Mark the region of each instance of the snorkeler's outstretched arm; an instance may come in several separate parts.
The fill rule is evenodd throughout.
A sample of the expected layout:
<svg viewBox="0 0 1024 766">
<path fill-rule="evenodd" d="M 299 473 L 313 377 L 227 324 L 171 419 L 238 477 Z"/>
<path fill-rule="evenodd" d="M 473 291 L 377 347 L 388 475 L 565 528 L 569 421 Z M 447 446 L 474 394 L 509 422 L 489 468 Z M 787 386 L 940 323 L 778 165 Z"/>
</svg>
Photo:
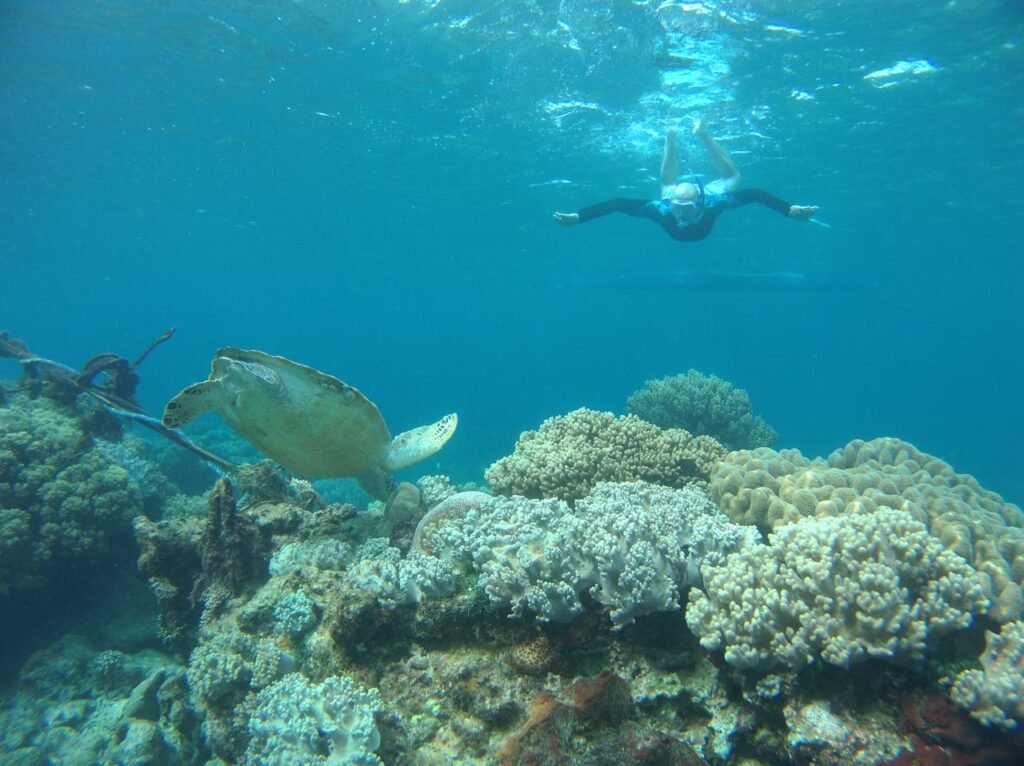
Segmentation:
<svg viewBox="0 0 1024 766">
<path fill-rule="evenodd" d="M 816 206 L 807 206 L 793 205 L 761 189 L 752 188 L 731 192 L 731 196 L 738 206 L 754 203 L 763 205 L 782 215 L 802 221 L 807 221 L 820 209 Z"/>
<path fill-rule="evenodd" d="M 811 221 L 813 217 L 819 210 L 819 206 L 811 206 L 791 205 L 787 216 L 802 221 Z M 816 220 L 812 222 L 832 228 L 828 225 Z"/>
<path fill-rule="evenodd" d="M 569 213 L 555 212 L 552 219 L 563 225 L 570 226 L 586 222 L 595 218 L 617 212 L 633 216 L 644 216 L 643 210 L 650 200 L 640 199 L 616 198 L 580 209 L 577 213 Z"/>
<path fill-rule="evenodd" d="M 698 118 L 693 119 L 693 135 L 699 138 L 704 144 L 715 166 L 717 172 L 724 183 L 724 188 L 729 191 L 733 191 L 739 186 L 741 179 L 741 174 L 729 154 L 717 143 L 704 123 Z"/>
</svg>

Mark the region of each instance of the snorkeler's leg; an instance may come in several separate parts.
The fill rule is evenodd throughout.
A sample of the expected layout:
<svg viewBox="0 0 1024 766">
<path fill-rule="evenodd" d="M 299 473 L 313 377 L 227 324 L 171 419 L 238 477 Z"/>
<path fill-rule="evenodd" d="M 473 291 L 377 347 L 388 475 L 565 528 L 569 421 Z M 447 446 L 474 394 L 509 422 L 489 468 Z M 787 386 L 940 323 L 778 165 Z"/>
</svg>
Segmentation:
<svg viewBox="0 0 1024 766">
<path fill-rule="evenodd" d="M 723 191 L 733 191 L 738 187 L 741 180 L 741 174 L 731 157 L 715 140 L 706 126 L 698 117 L 693 119 L 693 134 L 703 142 L 722 181 Z"/>
<path fill-rule="evenodd" d="M 677 181 L 678 175 L 678 162 L 676 132 L 675 128 L 670 128 L 667 132 L 664 145 L 661 167 L 661 173 L 662 197 L 667 196 L 667 192 L 666 187 L 674 187 Z"/>
</svg>

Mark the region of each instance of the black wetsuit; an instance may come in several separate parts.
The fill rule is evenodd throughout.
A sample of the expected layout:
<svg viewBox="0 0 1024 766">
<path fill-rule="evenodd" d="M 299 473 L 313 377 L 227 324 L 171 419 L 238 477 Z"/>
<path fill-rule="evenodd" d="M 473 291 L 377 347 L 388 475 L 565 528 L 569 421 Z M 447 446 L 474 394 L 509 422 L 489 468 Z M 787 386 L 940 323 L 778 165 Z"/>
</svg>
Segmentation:
<svg viewBox="0 0 1024 766">
<path fill-rule="evenodd" d="M 692 221 L 681 221 L 672 213 L 670 200 L 650 200 L 623 198 L 613 199 L 583 208 L 578 212 L 580 224 L 615 212 L 649 219 L 659 224 L 674 239 L 684 241 L 697 241 L 707 237 L 717 218 L 723 211 L 753 203 L 761 204 L 783 215 L 789 216 L 790 204 L 761 189 L 752 188 L 732 192 L 716 193 L 709 190 L 705 191 L 703 208 L 700 217 Z"/>
</svg>

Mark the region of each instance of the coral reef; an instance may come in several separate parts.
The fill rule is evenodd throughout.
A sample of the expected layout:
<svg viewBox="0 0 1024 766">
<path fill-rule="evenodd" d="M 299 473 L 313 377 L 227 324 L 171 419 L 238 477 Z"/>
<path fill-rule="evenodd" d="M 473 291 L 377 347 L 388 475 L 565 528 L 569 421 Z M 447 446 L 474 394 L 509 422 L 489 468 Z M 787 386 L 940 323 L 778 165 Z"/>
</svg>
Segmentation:
<svg viewBox="0 0 1024 766">
<path fill-rule="evenodd" d="M 497 752 L 502 766 L 550 765 L 572 763 L 614 763 L 623 765 L 662 764 L 669 766 L 698 766 L 704 762 L 687 744 L 663 733 L 646 731 L 635 719 L 629 685 L 613 673 L 606 671 L 594 677 L 579 680 L 557 693 L 541 692 L 533 700 L 527 722 Z"/>
<path fill-rule="evenodd" d="M 726 661 L 739 668 L 767 669 L 777 665 L 798 669 L 819 659 L 842 667 L 874 657 L 900 661 L 919 660 L 934 639 L 968 626 L 972 616 L 988 607 L 980 577 L 963 559 L 927 533 L 925 527 L 906 512 L 884 509 L 870 513 L 852 513 L 841 518 L 808 519 L 776 529 L 766 545 L 749 546 L 729 556 L 723 565 L 704 567 L 704 590 L 692 590 L 686 615 L 688 624 L 707 650 L 724 650 Z"/>
<path fill-rule="evenodd" d="M 258 574 L 263 561 L 260 555 L 261 541 L 254 521 L 238 510 L 231 484 L 226 478 L 220 478 L 209 495 L 206 522 L 199 540 L 199 548 L 205 586 L 219 585 L 234 595 L 238 595 L 243 584 Z"/>
<path fill-rule="evenodd" d="M 1024 752 L 1024 738 L 1019 731 L 1011 734 L 999 729 L 985 728 L 947 698 L 934 690 L 912 692 L 903 699 L 901 705 L 902 729 L 910 734 L 908 744 L 894 759 L 884 762 L 884 766 L 1008 766 L 1019 763 Z"/>
<path fill-rule="evenodd" d="M 245 472 L 237 503 L 226 480 L 210 491 L 206 509 L 146 517 L 146 495 L 134 522 L 141 570 L 159 601 L 163 636 L 188 664 L 140 648 L 153 645 L 151 613 L 133 605 L 151 631 L 133 646 L 96 640 L 97 649 L 69 640 L 29 663 L 0 708 L 0 759 L 5 763 L 384 763 L 395 766 L 597 763 L 619 764 L 884 763 L 1010 763 L 1021 750 L 1012 691 L 1019 691 L 1021 627 L 1014 622 L 990 640 L 980 668 L 947 683 L 987 728 L 936 691 L 940 676 L 975 661 L 983 630 L 955 633 L 986 609 L 986 592 L 1012 592 L 1016 510 L 934 460 L 893 439 L 855 443 L 824 461 L 805 461 L 797 452 L 725 451 L 711 439 L 660 428 L 638 419 L 582 410 L 548 422 L 491 471 L 495 488 L 531 492 L 534 497 L 457 490 L 446 477 L 427 477 L 364 509 L 325 503 L 316 489 L 266 464 Z M 12 505 L 0 514 L 0 529 L 17 541 L 31 525 L 28 509 Z M 124 446 L 102 448 L 100 457 L 124 469 L 134 458 Z M 699 484 L 709 476 L 724 513 Z M 957 555 L 970 553 L 981 574 Z"/>
<path fill-rule="evenodd" d="M 981 486 L 972 476 L 955 473 L 948 464 L 896 438 L 881 438 L 870 441 L 854 440 L 825 459 L 806 459 L 796 450 L 775 451 L 766 449 L 732 452 L 714 469 L 709 486 L 711 495 L 734 522 L 757 525 L 764 533 L 802 518 L 869 512 L 885 507 L 907 511 L 933 534 L 974 566 L 985 580 L 987 594 L 993 602 L 991 616 L 1004 623 L 1024 615 L 1024 512 Z"/>
<path fill-rule="evenodd" d="M 467 514 L 490 502 L 492 496 L 487 493 L 474 490 L 452 494 L 446 497 L 429 510 L 419 521 L 413 535 L 411 547 L 434 555 L 433 536 L 438 528 L 451 521 L 459 521 Z"/>
<path fill-rule="evenodd" d="M 747 392 L 714 375 L 705 375 L 691 368 L 687 373 L 649 381 L 627 398 L 626 412 L 664 429 L 683 429 L 693 434 L 708 435 L 720 442 L 727 450 L 750 449 L 772 446 L 778 437 L 776 431 L 759 416 L 754 414 Z"/>
<path fill-rule="evenodd" d="M 471 562 L 479 577 L 479 586 L 491 600 L 518 615 L 530 612 L 550 621 L 570 621 L 583 610 L 581 595 L 585 593 L 610 610 L 611 622 L 620 628 L 640 615 L 679 608 L 680 595 L 688 585 L 698 582 L 701 564 L 721 562 L 723 555 L 756 540 L 755 530 L 730 524 L 699 488 L 673 489 L 640 482 L 599 484 L 571 510 L 564 501 L 494 497 L 473 493 L 479 507 L 461 516 L 453 516 L 432 534 L 431 547 L 439 557 Z"/>
<path fill-rule="evenodd" d="M 179 517 L 173 520 L 154 522 L 144 516 L 137 516 L 133 521 L 136 542 L 140 551 L 137 563 L 138 569 L 148 580 L 149 586 L 157 601 L 161 635 L 168 644 L 177 648 L 187 647 L 192 641 L 191 635 L 198 623 L 201 608 L 194 596 L 197 574 L 202 570 L 198 542 L 202 529 L 200 520 Z"/>
<path fill-rule="evenodd" d="M 254 766 L 269 764 L 284 766 L 314 766 L 318 764 L 333 764 L 357 766 L 371 766 L 382 762 L 374 754 L 380 743 L 380 735 L 373 716 L 381 710 L 380 694 L 374 689 L 361 689 L 345 676 L 332 676 L 315 685 L 298 673 L 290 673 L 256 695 L 249 721 L 251 736 L 245 755 L 245 763 Z"/>
<path fill-rule="evenodd" d="M 973 718 L 988 726 L 994 726 L 1007 730 L 1017 729 L 1024 720 L 1024 622 L 1014 621 L 1003 625 L 999 634 L 986 631 L 986 648 L 980 659 L 982 670 L 972 669 L 964 671 L 957 676 L 949 694 L 955 703 L 968 710 Z"/>
<path fill-rule="evenodd" d="M 149 649 L 132 655 L 112 650 L 99 651 L 79 636 L 69 636 L 30 657 L 21 671 L 21 684 L 0 708 L 0 760 L 8 764 L 60 764 L 181 764 L 185 766 L 203 763 L 198 720 L 189 706 L 182 668 L 169 658 Z"/>
<path fill-rule="evenodd" d="M 72 568 L 98 564 L 109 554 L 116 538 L 129 532 L 131 519 L 143 511 L 143 498 L 128 471 L 105 455 L 72 410 L 43 399 L 29 400 L 18 396 L 0 411 L 0 596 L 23 594 L 61 580 Z"/>
<path fill-rule="evenodd" d="M 786 744 L 794 763 L 848 764 L 852 766 L 875 766 L 897 756 L 903 748 L 904 738 L 882 719 L 865 715 L 863 710 L 845 710 L 833 701 L 817 699 L 806 701 L 798 698 L 789 700 L 782 708 L 787 729 Z"/>
<path fill-rule="evenodd" d="M 246 748 L 248 717 L 243 704 L 253 693 L 266 688 L 296 667 L 292 656 L 270 639 L 252 635 L 239 630 L 232 616 L 225 614 L 215 618 L 211 613 L 221 610 L 223 605 L 207 608 L 198 644 L 189 658 L 186 675 L 192 706 L 204 717 L 204 733 L 207 746 L 218 756 L 229 762 L 238 762 Z"/>
<path fill-rule="evenodd" d="M 242 465 L 235 474 L 235 483 L 243 503 L 247 505 L 285 503 L 292 503 L 311 511 L 319 509 L 322 505 L 320 497 L 308 481 L 292 478 L 277 464 L 269 460 L 260 460 L 254 463 Z"/>
<path fill-rule="evenodd" d="M 544 421 L 538 431 L 525 431 L 517 441 L 512 455 L 499 459 L 486 470 L 485 477 L 498 495 L 519 495 L 536 499 L 556 498 L 572 503 L 588 494 L 598 482 L 646 481 L 676 488 L 707 479 L 716 462 L 725 454 L 724 448 L 711 437 L 694 435 L 681 429 L 663 430 L 631 414 L 618 418 L 612 414 L 584 408 Z"/>
<path fill-rule="evenodd" d="M 274 552 L 269 564 L 269 571 L 272 576 L 281 576 L 306 569 L 343 570 L 353 558 L 354 554 L 351 545 L 337 539 L 325 539 L 315 541 L 286 543 Z"/>
<path fill-rule="evenodd" d="M 374 595 L 383 606 L 393 608 L 399 605 L 417 604 L 426 598 L 440 598 L 448 595 L 454 591 L 454 578 L 451 566 L 445 561 L 413 549 L 404 559 L 399 550 L 388 545 L 385 538 L 372 538 L 357 549 L 347 577 L 355 586 Z"/>
</svg>

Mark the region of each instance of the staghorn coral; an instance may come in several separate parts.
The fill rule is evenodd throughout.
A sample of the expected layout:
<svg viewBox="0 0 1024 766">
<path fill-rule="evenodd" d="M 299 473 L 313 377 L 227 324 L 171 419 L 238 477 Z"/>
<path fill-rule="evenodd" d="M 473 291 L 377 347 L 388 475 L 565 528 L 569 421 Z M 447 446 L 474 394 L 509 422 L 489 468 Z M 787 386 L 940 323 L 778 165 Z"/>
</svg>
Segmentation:
<svg viewBox="0 0 1024 766">
<path fill-rule="evenodd" d="M 686 616 L 688 625 L 707 650 L 724 650 L 726 660 L 735 667 L 765 669 L 781 664 L 796 669 L 820 660 L 843 667 L 873 657 L 901 661 L 922 659 L 929 641 L 968 626 L 972 616 L 988 607 L 981 578 L 960 556 L 948 550 L 908 513 L 887 508 L 871 513 L 852 513 L 847 516 L 805 520 L 779 528 L 770 536 L 768 545 L 749 546 L 728 557 L 722 565 L 704 568 L 704 590 L 691 590 Z"/>
<path fill-rule="evenodd" d="M 44 399 L 30 400 L 18 396 L 0 410 L 0 552 L 0 595 L 23 594 L 53 583 L 69 567 L 99 563 L 107 556 L 116 537 L 129 532 L 131 519 L 143 511 L 143 500 L 126 469 L 112 462 L 89 436 L 72 412 Z"/>
<path fill-rule="evenodd" d="M 756 532 L 729 523 L 697 486 L 678 490 L 640 482 L 600 484 L 572 510 L 563 501 L 496 497 L 473 493 L 477 508 L 448 518 L 433 533 L 430 546 L 440 557 L 470 561 L 479 575 L 479 585 L 493 602 L 511 609 L 513 616 L 531 612 L 548 621 L 567 622 L 583 611 L 581 596 L 585 591 L 608 609 L 614 626 L 621 627 L 643 614 L 678 609 L 681 591 L 699 579 L 699 567 L 702 561 L 717 562 L 727 552 L 753 542 Z"/>
<path fill-rule="evenodd" d="M 756 525 L 763 533 L 805 517 L 824 517 L 888 507 L 907 511 L 952 550 L 961 555 L 983 575 L 988 596 L 993 602 L 991 616 L 1003 623 L 1020 617 L 1024 611 L 1024 596 L 1020 584 L 1024 579 L 1024 512 L 981 486 L 972 476 L 956 473 L 948 464 L 896 438 L 880 438 L 869 441 L 855 440 L 825 458 L 807 459 L 796 450 L 774 451 L 766 448 L 731 453 L 718 464 L 711 477 L 709 490 L 724 512 L 735 522 Z"/>
<path fill-rule="evenodd" d="M 986 648 L 980 659 L 982 670 L 967 670 L 957 675 L 949 694 L 955 703 L 970 711 L 970 715 L 983 724 L 1009 730 L 1017 729 L 1024 720 L 1024 622 L 1016 621 L 1003 625 L 999 634 L 986 631 Z"/>
<path fill-rule="evenodd" d="M 626 412 L 664 429 L 675 428 L 684 429 L 691 433 L 711 436 L 729 450 L 769 447 L 777 440 L 777 432 L 759 416 L 754 414 L 747 392 L 714 375 L 707 376 L 691 368 L 687 373 L 646 382 L 643 388 L 628 396 Z"/>
<path fill-rule="evenodd" d="M 714 465 L 725 453 L 724 448 L 710 436 L 695 436 L 681 429 L 663 430 L 632 415 L 616 418 L 613 414 L 581 408 L 566 415 L 550 418 L 536 431 L 523 432 L 516 444 L 513 454 L 497 461 L 486 470 L 485 477 L 497 494 L 523 496 L 536 499 L 557 498 L 571 503 L 585 496 L 599 482 L 643 481 L 673 487 L 681 487 L 707 478 Z"/>
</svg>

